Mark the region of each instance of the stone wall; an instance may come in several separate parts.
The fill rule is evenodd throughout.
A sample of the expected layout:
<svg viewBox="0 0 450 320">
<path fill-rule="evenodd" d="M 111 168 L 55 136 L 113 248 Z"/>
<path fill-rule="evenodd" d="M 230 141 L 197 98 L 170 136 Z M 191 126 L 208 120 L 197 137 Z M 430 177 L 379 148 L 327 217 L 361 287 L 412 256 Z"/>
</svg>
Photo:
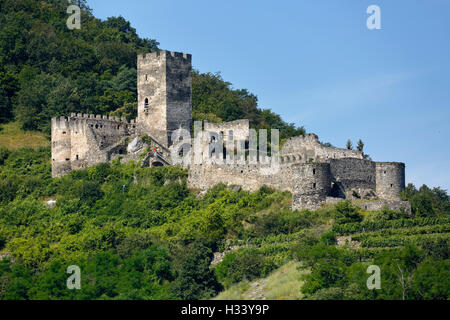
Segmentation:
<svg viewBox="0 0 450 320">
<path fill-rule="evenodd" d="M 410 214 L 411 214 L 411 206 L 409 202 L 408 201 L 394 200 L 378 200 L 374 201 L 369 201 L 359 204 L 360 207 L 364 210 L 370 211 L 379 210 L 383 209 L 385 207 L 394 210 L 400 211 L 404 211 Z"/>
<path fill-rule="evenodd" d="M 192 106 L 191 89 L 192 85 L 191 64 L 192 59 L 191 55 L 167 51 L 164 50 L 143 55 L 139 55 L 137 60 L 138 76 L 137 84 L 138 90 L 138 121 L 141 131 L 145 132 L 167 147 L 171 145 L 170 137 L 173 130 L 183 128 L 191 132 L 192 126 Z"/>
<path fill-rule="evenodd" d="M 331 177 L 330 164 L 326 163 L 308 163 L 304 164 L 298 164 L 291 166 L 292 178 L 291 176 L 292 194 L 292 210 L 301 209 L 309 209 L 313 210 L 318 208 L 326 199 L 327 195 L 330 193 L 331 181 Z"/>
<path fill-rule="evenodd" d="M 228 122 L 218 123 L 211 123 L 207 121 L 204 121 L 204 131 L 210 132 L 214 132 L 221 135 L 225 144 L 228 141 L 248 141 L 249 137 L 250 127 L 248 119 L 237 120 Z"/>
<path fill-rule="evenodd" d="M 307 162 L 311 161 L 318 162 L 328 162 L 332 159 L 351 158 L 363 159 L 362 152 L 351 150 L 325 146 L 320 143 L 317 135 L 313 134 L 305 134 L 303 135 L 289 138 L 283 145 L 281 149 L 282 162 L 293 159 L 299 162 Z"/>
<path fill-rule="evenodd" d="M 347 198 L 353 195 L 354 191 L 359 197 L 366 197 L 375 191 L 376 186 L 375 163 L 371 161 L 357 158 L 343 158 L 341 159 L 331 159 L 330 162 L 331 173 L 333 178 L 333 186 L 332 195 L 336 197 L 343 197 Z"/>
<path fill-rule="evenodd" d="M 400 193 L 405 187 L 405 164 L 397 162 L 376 162 L 376 192 L 379 197 L 383 199 L 394 200 L 401 200 Z"/>
<path fill-rule="evenodd" d="M 403 206 L 399 195 L 405 184 L 405 167 L 403 163 L 387 162 L 377 163 L 363 159 L 363 152 L 324 146 L 314 133 L 289 138 L 282 147 L 279 157 L 255 156 L 256 140 L 248 138 L 256 132 L 250 129 L 249 120 L 245 119 L 216 124 L 204 121 L 204 132 L 196 135 L 195 139 L 171 141 L 172 131 L 182 128 L 192 133 L 192 55 L 166 51 L 160 51 L 137 56 L 138 119 L 130 122 L 123 118 L 99 115 L 73 114 L 69 117 L 52 118 L 52 176 L 61 176 L 75 169 L 81 169 L 103 162 L 107 162 L 120 157 L 125 160 L 140 160 L 144 152 L 142 165 L 167 165 L 178 164 L 178 159 L 189 171 L 188 183 L 192 188 L 207 189 L 219 183 L 230 185 L 240 185 L 244 189 L 254 191 L 265 185 L 280 190 L 289 190 L 293 193 L 292 209 L 316 209 L 324 202 L 330 202 L 330 199 L 377 198 L 377 202 L 367 205 L 377 209 L 384 204 L 395 208 Z M 218 145 L 210 145 L 212 138 L 209 132 L 215 132 Z M 151 139 L 144 143 L 141 135 L 146 135 Z M 189 145 L 191 151 L 186 151 L 181 147 Z M 225 159 L 225 151 L 233 157 Z M 194 159 L 192 141 L 196 150 Z"/>
<path fill-rule="evenodd" d="M 135 120 L 129 122 L 124 118 L 108 116 L 81 114 L 71 114 L 71 117 L 61 117 L 52 119 L 52 175 L 55 177 L 64 175 L 68 173 L 72 170 L 86 168 L 93 165 L 111 160 L 111 153 L 122 151 L 119 149 L 112 150 L 121 140 L 135 134 L 137 130 Z"/>
</svg>

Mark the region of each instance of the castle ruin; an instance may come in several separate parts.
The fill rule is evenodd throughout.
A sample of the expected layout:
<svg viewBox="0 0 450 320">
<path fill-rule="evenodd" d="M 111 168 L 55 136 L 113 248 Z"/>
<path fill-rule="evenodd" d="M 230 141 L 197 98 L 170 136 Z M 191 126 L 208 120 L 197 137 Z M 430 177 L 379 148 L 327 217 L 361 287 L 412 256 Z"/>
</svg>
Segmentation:
<svg viewBox="0 0 450 320">
<path fill-rule="evenodd" d="M 217 124 L 204 121 L 203 132 L 209 133 L 208 138 L 219 139 L 229 146 L 227 153 L 239 158 L 239 148 L 243 157 L 239 163 L 191 162 L 182 164 L 188 171 L 188 183 L 190 187 L 206 190 L 219 183 L 240 186 L 244 189 L 254 191 L 265 185 L 280 190 L 286 190 L 292 192 L 292 209 L 316 209 L 325 203 L 334 203 L 343 199 L 354 199 L 364 210 L 378 210 L 385 206 L 393 209 L 410 211 L 409 203 L 401 200 L 400 193 L 405 188 L 405 164 L 396 162 L 376 162 L 364 159 L 363 152 L 324 146 L 313 133 L 289 138 L 283 145 L 279 153 L 258 162 L 248 156 L 249 149 L 250 125 L 247 119 Z M 172 141 L 173 133 L 180 129 L 192 133 L 192 55 L 162 50 L 137 56 L 138 119 L 129 121 L 125 118 L 102 115 L 73 114 L 52 119 L 52 177 L 60 177 L 70 172 L 117 159 L 124 161 L 134 160 L 144 166 L 155 166 L 174 165 L 173 155 L 193 157 L 191 153 L 184 155 L 178 149 L 183 144 L 194 145 L 195 139 Z M 277 170 L 269 175 L 261 169 L 277 163 Z M 201 157 L 210 157 L 217 152 L 209 147 Z M 219 155 L 225 151 L 218 150 Z"/>
</svg>

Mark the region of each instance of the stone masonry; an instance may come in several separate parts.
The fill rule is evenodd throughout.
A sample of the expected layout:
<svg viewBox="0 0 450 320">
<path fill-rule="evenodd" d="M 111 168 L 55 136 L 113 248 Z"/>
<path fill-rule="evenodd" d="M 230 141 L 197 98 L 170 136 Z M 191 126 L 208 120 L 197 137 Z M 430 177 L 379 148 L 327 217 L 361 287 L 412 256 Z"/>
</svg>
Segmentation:
<svg viewBox="0 0 450 320">
<path fill-rule="evenodd" d="M 192 146 L 201 139 L 202 152 L 199 163 L 194 161 L 181 163 L 188 171 L 188 183 L 190 187 L 205 190 L 219 183 L 241 186 L 245 190 L 256 190 L 264 185 L 280 190 L 290 191 L 292 195 L 292 209 L 316 209 L 325 203 L 335 203 L 344 199 L 357 199 L 364 210 L 378 210 L 384 206 L 398 210 L 410 211 L 409 202 L 401 201 L 400 192 L 405 188 L 405 164 L 395 162 L 375 162 L 366 160 L 361 152 L 357 151 L 324 146 L 315 134 L 307 134 L 290 138 L 282 146 L 279 154 L 265 158 L 266 162 L 259 162 L 249 156 L 249 138 L 251 133 L 249 121 L 245 119 L 216 124 L 205 121 L 203 125 L 203 134 L 187 141 L 183 138 L 171 138 L 176 129 L 184 129 L 187 133 L 192 133 L 192 55 L 165 50 L 137 56 L 138 118 L 129 122 L 124 118 L 101 115 L 73 114 L 52 119 L 52 177 L 60 177 L 74 170 L 86 168 L 99 163 L 115 160 L 140 162 L 141 166 L 152 166 L 173 165 L 174 155 L 193 160 Z M 239 163 L 203 161 L 214 156 L 220 159 L 231 154 L 232 159 L 240 159 Z M 219 140 L 227 147 L 222 150 L 210 146 Z M 179 150 L 181 145 L 192 147 L 187 154 Z"/>
</svg>

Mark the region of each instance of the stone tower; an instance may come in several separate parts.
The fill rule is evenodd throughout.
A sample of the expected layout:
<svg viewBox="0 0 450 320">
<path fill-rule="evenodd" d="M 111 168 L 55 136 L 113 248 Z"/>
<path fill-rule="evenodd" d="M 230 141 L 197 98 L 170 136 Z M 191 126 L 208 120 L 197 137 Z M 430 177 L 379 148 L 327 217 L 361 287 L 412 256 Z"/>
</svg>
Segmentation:
<svg viewBox="0 0 450 320">
<path fill-rule="evenodd" d="M 164 51 L 154 52 L 138 56 L 137 65 L 138 111 L 138 116 L 137 121 L 140 131 L 148 134 L 162 144 L 168 147 L 172 144 L 171 137 L 172 132 L 177 129 L 182 128 L 191 132 L 192 122 L 192 100 L 191 96 L 192 86 L 191 63 L 192 59 L 190 54 L 185 54 L 162 50 Z"/>
</svg>

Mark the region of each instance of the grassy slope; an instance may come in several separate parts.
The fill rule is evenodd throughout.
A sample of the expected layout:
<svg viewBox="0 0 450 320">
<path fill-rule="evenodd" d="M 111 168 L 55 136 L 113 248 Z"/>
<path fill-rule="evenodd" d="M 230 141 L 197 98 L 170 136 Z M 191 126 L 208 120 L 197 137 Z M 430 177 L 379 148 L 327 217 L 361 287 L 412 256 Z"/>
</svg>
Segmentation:
<svg viewBox="0 0 450 320">
<path fill-rule="evenodd" d="M 50 144 L 49 140 L 46 135 L 40 132 L 34 131 L 23 131 L 20 126 L 17 122 L 13 122 L 1 125 L 0 126 L 0 145 L 9 149 L 14 149 L 14 150 L 25 147 L 38 148 L 42 146 L 47 146 Z"/>
<path fill-rule="evenodd" d="M 271 300 L 297 300 L 302 299 L 303 296 L 300 289 L 303 283 L 300 279 L 301 275 L 305 273 L 305 270 L 299 270 L 300 263 L 291 261 L 276 270 L 267 277 L 250 282 L 244 281 L 237 284 L 224 291 L 214 298 L 216 300 L 260 300 L 264 299 Z"/>
</svg>

